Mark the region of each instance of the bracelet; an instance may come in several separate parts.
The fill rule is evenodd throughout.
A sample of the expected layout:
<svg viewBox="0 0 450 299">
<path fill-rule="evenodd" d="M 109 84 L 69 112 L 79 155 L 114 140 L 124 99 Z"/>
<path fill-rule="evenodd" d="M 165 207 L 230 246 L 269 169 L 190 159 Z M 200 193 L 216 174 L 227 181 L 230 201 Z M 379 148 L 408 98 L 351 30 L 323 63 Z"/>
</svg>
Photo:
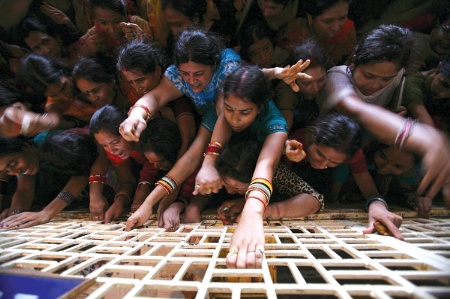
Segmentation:
<svg viewBox="0 0 450 299">
<path fill-rule="evenodd" d="M 150 184 L 150 182 L 148 181 L 142 181 L 137 184 L 140 185 Z"/>
<path fill-rule="evenodd" d="M 216 142 L 211 142 L 208 146 L 205 151 L 204 156 L 209 155 L 220 155 L 220 154 L 222 150 L 222 146 L 220 143 Z"/>
<path fill-rule="evenodd" d="M 372 202 L 377 201 L 384 203 L 384 204 L 386 207 L 386 209 L 388 209 L 388 205 L 384 199 L 380 198 L 372 198 L 368 200 L 367 201 L 365 207 L 368 212 L 369 210 L 369 208 Z"/>
<path fill-rule="evenodd" d="M 257 183 L 262 184 L 268 188 L 269 188 L 271 193 L 273 192 L 273 187 L 270 181 L 264 178 L 256 178 L 251 181 L 251 184 L 255 184 Z"/>
<path fill-rule="evenodd" d="M 20 134 L 23 135 L 27 135 L 28 133 L 29 128 L 31 124 L 31 119 L 25 115 L 22 120 Z"/>
<path fill-rule="evenodd" d="M 250 188 L 246 191 L 245 196 L 246 199 L 251 197 L 250 194 L 253 191 L 257 191 L 263 194 L 266 200 L 265 205 L 267 206 L 270 200 L 270 195 L 269 195 L 264 191 L 258 188 Z"/>
<path fill-rule="evenodd" d="M 15 210 L 14 210 L 10 212 L 9 211 L 9 215 L 12 215 L 10 216 L 18 214 L 25 212 L 23 210 L 17 209 Z"/>
<path fill-rule="evenodd" d="M 128 112 L 128 115 L 130 115 L 131 111 L 135 108 L 140 108 L 144 110 L 147 114 L 147 117 L 144 119 L 146 123 L 151 117 L 150 109 L 147 107 L 143 105 L 139 104 L 133 104 L 135 105 L 131 106 Z"/>
<path fill-rule="evenodd" d="M 99 183 L 104 184 L 106 180 L 106 177 L 101 175 L 90 175 L 89 178 L 89 184 L 94 183 Z"/>
<path fill-rule="evenodd" d="M 158 185 L 164 188 L 166 192 L 168 195 L 170 194 L 177 188 L 178 184 L 174 179 L 167 175 L 166 175 L 155 183 L 155 186 Z"/>
<path fill-rule="evenodd" d="M 394 142 L 394 145 L 401 150 L 405 141 L 410 135 L 416 121 L 411 119 L 412 118 L 407 118 L 404 123 L 404 124 L 397 132 Z"/>
<path fill-rule="evenodd" d="M 267 206 L 267 204 L 261 199 L 255 196 L 248 196 L 250 197 L 246 197 L 246 201 L 249 199 L 255 199 L 262 203 L 264 207 L 264 211 L 266 210 Z"/>
<path fill-rule="evenodd" d="M 66 190 L 62 190 L 56 197 L 56 198 L 61 200 L 65 202 L 67 205 L 68 206 L 75 200 L 75 196 L 73 194 Z"/>
<path fill-rule="evenodd" d="M 129 193 L 126 191 L 122 190 L 122 191 L 117 192 L 114 198 L 114 202 L 116 199 L 116 197 L 121 195 L 125 196 L 127 200 L 124 202 L 124 206 L 128 205 L 130 203 L 131 199 Z"/>
</svg>

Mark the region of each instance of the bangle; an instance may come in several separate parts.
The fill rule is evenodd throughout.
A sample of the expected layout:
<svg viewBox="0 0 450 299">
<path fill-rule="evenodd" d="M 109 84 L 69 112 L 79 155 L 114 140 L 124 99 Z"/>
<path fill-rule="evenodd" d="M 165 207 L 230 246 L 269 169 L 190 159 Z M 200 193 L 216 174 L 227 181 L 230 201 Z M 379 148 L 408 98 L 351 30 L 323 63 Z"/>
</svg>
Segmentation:
<svg viewBox="0 0 450 299">
<path fill-rule="evenodd" d="M 257 183 L 262 184 L 268 188 L 269 188 L 271 193 L 273 192 L 273 187 L 270 181 L 264 178 L 256 178 L 251 181 L 251 184 L 255 184 Z"/>
<path fill-rule="evenodd" d="M 117 193 L 116 194 L 114 198 L 114 202 L 116 199 L 116 197 L 121 195 L 125 196 L 127 200 L 124 202 L 124 206 L 128 205 L 130 202 L 131 201 L 129 193 L 126 191 L 122 190 Z"/>
<path fill-rule="evenodd" d="M 135 105 L 131 106 L 128 112 L 128 115 L 130 115 L 130 114 L 134 108 L 139 108 L 143 109 L 146 113 L 147 114 L 145 119 L 144 119 L 146 123 L 151 117 L 151 113 L 149 108 L 143 105 L 139 104 L 133 104 Z"/>
<path fill-rule="evenodd" d="M 101 175 L 90 175 L 89 178 L 89 184 L 94 183 L 99 183 L 104 184 L 106 180 L 106 177 Z"/>
<path fill-rule="evenodd" d="M 204 156 L 209 155 L 220 155 L 220 154 L 222 150 L 222 146 L 220 143 L 216 142 L 211 142 L 208 146 L 205 151 Z"/>
<path fill-rule="evenodd" d="M 159 185 L 164 188 L 168 195 L 169 194 L 170 194 L 177 188 L 178 184 L 174 179 L 167 175 L 165 176 L 155 183 L 155 187 L 157 185 Z"/>
<path fill-rule="evenodd" d="M 28 133 L 29 128 L 31 123 L 31 119 L 25 115 L 22 120 L 20 134 L 23 135 L 27 135 Z"/>
<path fill-rule="evenodd" d="M 384 200 L 381 198 L 372 198 L 368 200 L 367 201 L 365 207 L 368 212 L 369 210 L 369 208 L 372 202 L 373 203 L 374 201 L 378 201 L 384 203 L 384 204 L 386 208 L 387 209 L 388 209 L 388 205 L 385 200 Z"/>
<path fill-rule="evenodd" d="M 137 184 L 140 185 L 150 184 L 150 182 L 148 181 L 142 181 Z"/>
<path fill-rule="evenodd" d="M 267 205 L 263 200 L 258 197 L 254 196 L 248 196 L 250 197 L 246 197 L 246 201 L 249 199 L 255 199 L 262 203 L 264 207 L 264 211 L 266 210 L 267 206 Z"/>
<path fill-rule="evenodd" d="M 10 212 L 9 213 L 10 216 L 22 213 L 25 211 L 19 209 L 15 209 L 17 210 L 14 210 Z"/>
<path fill-rule="evenodd" d="M 56 198 L 61 200 L 65 202 L 67 205 L 68 206 L 75 200 L 75 196 L 73 194 L 66 190 L 62 190 L 56 197 Z"/>
<path fill-rule="evenodd" d="M 394 145 L 401 150 L 405 141 L 410 135 L 416 121 L 411 119 L 412 118 L 407 118 L 404 123 L 402 127 L 397 131 L 397 134 L 394 141 Z"/>
</svg>

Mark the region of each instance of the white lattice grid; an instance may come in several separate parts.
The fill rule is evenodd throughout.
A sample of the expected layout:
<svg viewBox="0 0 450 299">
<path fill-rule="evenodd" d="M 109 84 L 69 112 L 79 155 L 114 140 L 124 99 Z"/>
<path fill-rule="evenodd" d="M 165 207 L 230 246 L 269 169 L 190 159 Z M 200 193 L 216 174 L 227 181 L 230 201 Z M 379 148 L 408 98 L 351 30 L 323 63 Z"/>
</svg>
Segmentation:
<svg viewBox="0 0 450 299">
<path fill-rule="evenodd" d="M 155 220 L 148 221 L 146 227 L 128 232 L 124 231 L 125 221 L 108 224 L 78 220 L 60 220 L 28 229 L 0 232 L 0 266 L 6 268 L 29 268 L 48 273 L 78 277 L 95 278 L 96 284 L 83 294 L 79 294 L 78 298 L 335 298 L 450 298 L 450 219 L 433 219 L 406 218 L 401 228 L 406 242 L 373 234 L 365 235 L 360 232 L 365 223 L 349 220 L 295 220 L 266 222 L 265 231 L 266 237 L 265 258 L 262 269 L 226 269 L 225 260 L 234 226 L 224 227 L 221 222 L 211 217 L 198 224 L 183 225 L 175 232 L 168 233 L 157 227 Z M 75 218 L 83 219 L 86 215 L 74 214 Z"/>
</svg>

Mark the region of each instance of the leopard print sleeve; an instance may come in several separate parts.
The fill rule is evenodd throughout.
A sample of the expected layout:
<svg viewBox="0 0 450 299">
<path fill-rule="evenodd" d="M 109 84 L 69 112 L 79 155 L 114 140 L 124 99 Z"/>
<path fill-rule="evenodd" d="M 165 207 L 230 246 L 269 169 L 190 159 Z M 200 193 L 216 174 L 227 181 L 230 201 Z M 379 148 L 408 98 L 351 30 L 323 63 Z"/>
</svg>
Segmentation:
<svg viewBox="0 0 450 299">
<path fill-rule="evenodd" d="M 309 194 L 316 198 L 320 203 L 321 207 L 318 213 L 324 209 L 324 196 L 311 187 L 309 184 L 300 177 L 286 167 L 283 163 L 279 163 L 276 169 L 274 174 L 273 185 L 281 195 L 288 197 L 286 198 L 292 197 L 298 194 L 303 193 Z"/>
</svg>

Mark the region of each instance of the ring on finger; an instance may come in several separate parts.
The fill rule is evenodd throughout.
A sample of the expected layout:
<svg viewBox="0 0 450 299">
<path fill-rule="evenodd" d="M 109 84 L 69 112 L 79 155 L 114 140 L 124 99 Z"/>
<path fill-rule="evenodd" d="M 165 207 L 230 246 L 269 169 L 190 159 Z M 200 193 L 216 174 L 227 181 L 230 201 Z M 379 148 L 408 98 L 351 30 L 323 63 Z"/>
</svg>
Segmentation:
<svg viewBox="0 0 450 299">
<path fill-rule="evenodd" d="M 247 251 L 247 254 L 251 253 L 255 253 L 256 250 L 251 250 Z"/>
<path fill-rule="evenodd" d="M 232 247 L 231 249 L 230 247 L 229 254 L 233 255 L 238 254 L 238 248 L 236 247 Z"/>
<path fill-rule="evenodd" d="M 207 194 L 210 194 L 212 191 L 212 189 L 210 188 L 208 189 L 207 190 Z"/>
</svg>

